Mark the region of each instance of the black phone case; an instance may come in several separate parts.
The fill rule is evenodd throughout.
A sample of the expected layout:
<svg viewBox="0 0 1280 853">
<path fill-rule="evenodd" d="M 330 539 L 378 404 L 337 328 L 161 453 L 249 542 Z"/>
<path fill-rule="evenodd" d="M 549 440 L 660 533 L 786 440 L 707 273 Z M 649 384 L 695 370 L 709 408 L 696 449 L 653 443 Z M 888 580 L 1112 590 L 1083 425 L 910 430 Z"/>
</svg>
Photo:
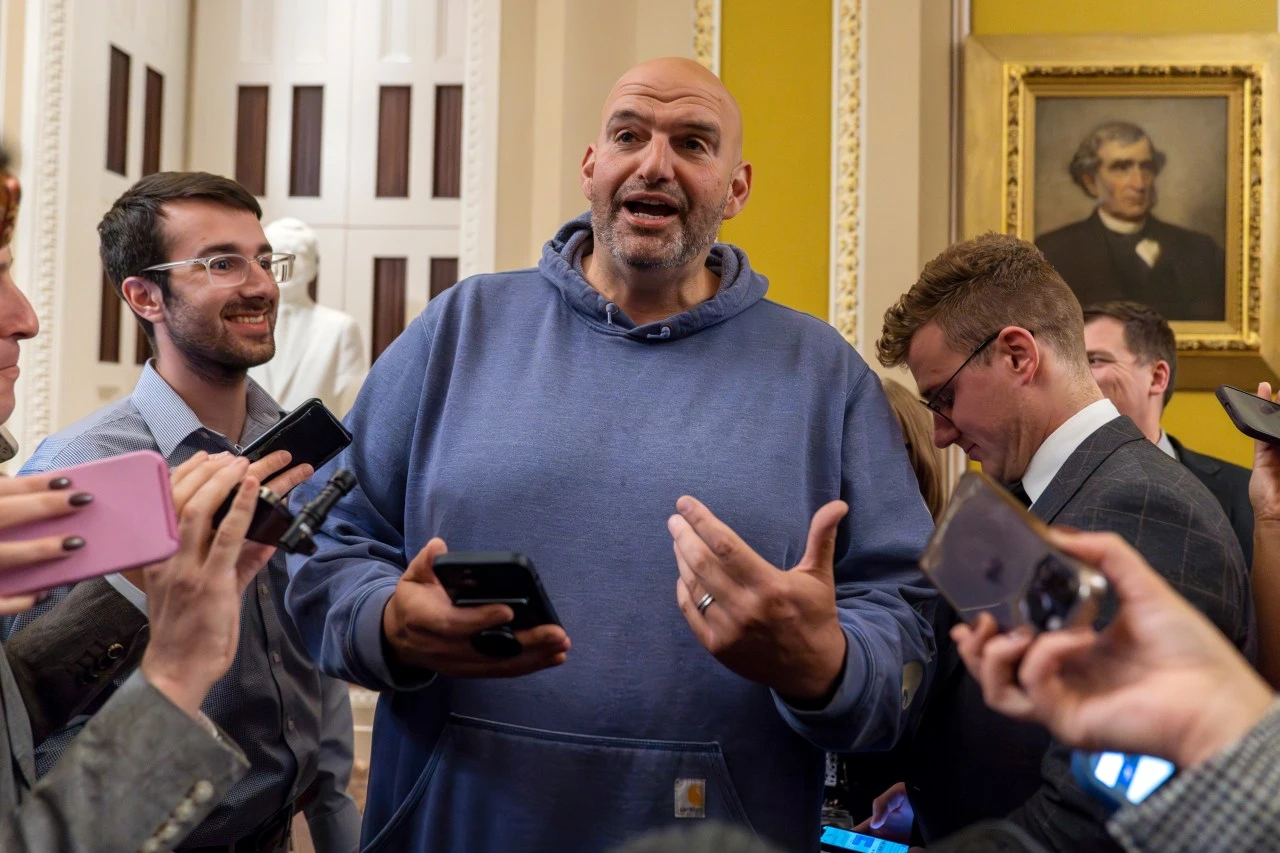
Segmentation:
<svg viewBox="0 0 1280 853">
<path fill-rule="evenodd" d="M 1246 421 L 1238 411 L 1237 406 L 1247 402 L 1249 398 L 1265 403 L 1271 403 L 1263 398 L 1229 385 L 1220 385 L 1214 394 L 1236 428 L 1246 436 L 1275 445 L 1280 445 L 1280 432 L 1274 433 L 1269 433 L 1261 430 Z M 1280 431 L 1280 419 L 1277 419 L 1276 429 Z M 1235 395 L 1244 395 L 1242 398 Z"/>
<path fill-rule="evenodd" d="M 530 559 L 525 555 L 515 552 L 448 552 L 434 560 L 434 573 L 457 606 L 476 606 L 492 602 L 506 603 L 513 608 L 514 618 L 509 624 L 514 630 L 522 630 L 544 624 L 561 624 Z M 516 599 L 525 599 L 525 604 L 511 603 Z"/>
<path fill-rule="evenodd" d="M 241 451 L 240 455 L 253 461 L 257 461 L 270 453 L 281 449 L 288 450 L 292 456 L 291 465 L 311 464 L 316 471 L 352 442 L 352 435 L 317 397 L 306 401 L 285 416 L 265 433 Z M 317 452 L 308 452 L 309 448 L 321 434 L 330 435 L 330 440 Z"/>
</svg>

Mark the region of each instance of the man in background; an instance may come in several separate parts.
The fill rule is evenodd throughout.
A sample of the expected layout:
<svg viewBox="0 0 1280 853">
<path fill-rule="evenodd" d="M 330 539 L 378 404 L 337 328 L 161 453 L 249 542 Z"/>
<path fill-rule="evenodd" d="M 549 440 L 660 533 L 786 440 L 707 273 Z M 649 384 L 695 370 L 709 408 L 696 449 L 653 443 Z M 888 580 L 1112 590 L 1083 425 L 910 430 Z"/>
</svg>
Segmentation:
<svg viewBox="0 0 1280 853">
<path fill-rule="evenodd" d="M 1167 321 L 1151 307 L 1129 301 L 1109 301 L 1084 307 L 1084 331 L 1087 354 L 1093 376 L 1105 396 L 1113 402 L 1121 414 L 1128 416 L 1147 438 L 1168 455 L 1185 466 L 1205 485 L 1218 501 L 1231 524 L 1243 552 L 1246 566 L 1252 565 L 1254 514 L 1249 498 L 1250 469 L 1188 449 L 1162 429 L 1161 418 L 1175 390 L 1176 366 L 1176 338 Z"/>
</svg>

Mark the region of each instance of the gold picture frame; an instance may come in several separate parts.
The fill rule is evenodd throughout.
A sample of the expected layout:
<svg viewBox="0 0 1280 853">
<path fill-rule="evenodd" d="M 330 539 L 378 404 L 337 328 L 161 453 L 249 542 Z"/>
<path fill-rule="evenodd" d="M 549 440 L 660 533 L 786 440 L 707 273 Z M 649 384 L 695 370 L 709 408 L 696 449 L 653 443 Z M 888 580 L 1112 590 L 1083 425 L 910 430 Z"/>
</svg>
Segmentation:
<svg viewBox="0 0 1280 853">
<path fill-rule="evenodd" d="M 1054 125 L 1062 139 L 1046 139 L 1036 121 L 1044 115 L 1098 116 L 1108 111 L 1125 121 L 1124 109 L 1143 107 L 1176 116 L 1182 107 L 1195 109 L 1185 115 L 1221 115 L 1220 124 L 1194 130 L 1212 144 L 1196 146 L 1180 138 L 1184 152 L 1203 151 L 1217 184 L 1198 174 L 1193 177 L 1204 198 L 1189 199 L 1214 235 L 1194 234 L 1221 246 L 1224 288 L 1221 307 L 1212 317 L 1180 318 L 1166 307 L 1179 344 L 1179 387 L 1199 390 L 1272 378 L 1280 364 L 1280 319 L 1277 314 L 1277 167 L 1280 163 L 1274 126 L 1280 118 L 1280 36 L 1265 35 L 1193 37 L 970 37 L 965 44 L 962 229 L 965 237 L 995 230 L 1036 241 L 1046 235 L 1036 217 L 1062 219 L 1046 191 L 1037 207 L 1037 193 L 1049 166 L 1037 170 L 1037 151 L 1049 148 L 1059 153 L 1080 139 L 1077 127 L 1065 121 Z"/>
</svg>

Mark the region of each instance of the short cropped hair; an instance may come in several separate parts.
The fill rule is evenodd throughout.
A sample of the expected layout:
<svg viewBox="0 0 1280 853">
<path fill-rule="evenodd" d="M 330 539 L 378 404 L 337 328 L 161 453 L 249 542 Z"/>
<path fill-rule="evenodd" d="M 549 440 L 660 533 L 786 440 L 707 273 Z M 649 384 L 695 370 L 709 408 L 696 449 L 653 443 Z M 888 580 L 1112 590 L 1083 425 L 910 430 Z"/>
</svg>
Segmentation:
<svg viewBox="0 0 1280 853">
<path fill-rule="evenodd" d="M 932 517 L 937 520 L 945 506 L 947 497 L 944 479 L 944 463 L 941 451 L 933 444 L 932 436 L 933 430 L 932 416 L 920 403 L 919 399 L 900 383 L 890 378 L 882 378 L 882 384 L 885 394 L 902 430 L 908 457 L 916 476 L 922 497 Z"/>
<path fill-rule="evenodd" d="M 170 249 L 163 226 L 163 206 L 169 202 L 184 200 L 205 200 L 231 208 L 251 212 L 260 220 L 263 212 L 256 198 L 242 186 L 229 178 L 204 172 L 158 172 L 142 178 L 118 198 L 99 223 L 100 255 L 104 271 L 123 300 L 122 284 L 129 277 L 142 275 L 159 286 L 163 295 L 168 297 L 168 271 L 141 272 L 147 267 L 167 262 Z M 155 338 L 153 324 L 138 316 L 139 323 L 155 351 Z"/>
<path fill-rule="evenodd" d="M 1073 292 L 1035 245 L 1009 235 L 990 233 L 952 245 L 923 267 L 919 280 L 885 313 L 881 338 L 876 343 L 878 360 L 887 367 L 905 364 L 914 333 L 929 322 L 936 320 L 950 349 L 967 353 L 996 331 L 1008 326 L 1019 326 L 1031 332 L 1039 343 L 1048 345 L 1071 371 L 1083 376 L 1088 370 L 1084 344 L 1081 307 Z M 987 349 L 976 357 L 980 364 L 990 363 L 993 350 Z"/>
<path fill-rule="evenodd" d="M 1166 161 L 1166 155 L 1157 149 L 1146 132 L 1140 126 L 1124 121 L 1111 121 L 1098 126 L 1082 142 L 1076 151 L 1068 167 L 1070 175 L 1075 183 L 1088 192 L 1083 178 L 1095 176 L 1101 164 L 1098 152 L 1102 145 L 1108 142 L 1115 142 L 1125 145 L 1132 144 L 1144 139 L 1150 140 L 1156 175 L 1162 170 Z"/>
<path fill-rule="evenodd" d="M 1144 364 L 1153 364 L 1161 360 L 1167 363 L 1169 370 L 1169 382 L 1163 396 L 1163 405 L 1167 406 L 1174 393 L 1175 387 L 1177 349 L 1175 335 L 1165 318 L 1149 306 L 1134 301 L 1115 300 L 1090 304 L 1082 310 L 1085 324 L 1100 318 L 1110 318 L 1122 323 L 1126 347 Z"/>
</svg>

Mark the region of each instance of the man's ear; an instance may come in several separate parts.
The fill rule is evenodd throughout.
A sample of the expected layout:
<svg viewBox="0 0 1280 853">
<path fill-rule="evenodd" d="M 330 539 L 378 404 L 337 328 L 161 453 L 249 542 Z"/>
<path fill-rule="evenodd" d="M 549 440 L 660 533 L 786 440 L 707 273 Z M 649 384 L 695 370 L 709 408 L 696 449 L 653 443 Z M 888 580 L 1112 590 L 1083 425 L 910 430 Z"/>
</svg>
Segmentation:
<svg viewBox="0 0 1280 853">
<path fill-rule="evenodd" d="M 580 176 L 581 188 L 585 197 L 590 201 L 592 197 L 592 188 L 594 173 L 596 150 L 594 143 L 587 147 L 581 165 Z"/>
<path fill-rule="evenodd" d="M 124 280 L 121 287 L 124 300 L 127 306 L 139 317 L 150 322 L 154 325 L 162 325 L 164 321 L 164 301 L 160 286 L 153 282 L 138 276 L 133 276 Z"/>
<path fill-rule="evenodd" d="M 1014 372 L 1026 381 L 1032 378 L 1038 370 L 1039 360 L 1038 345 L 1033 335 L 1026 329 L 1016 326 L 1009 326 L 1002 330 L 996 341 L 997 348 L 997 357 L 1007 359 Z"/>
<path fill-rule="evenodd" d="M 727 191 L 726 203 L 722 218 L 726 220 L 731 219 L 743 210 L 750 196 L 753 171 L 751 162 L 743 161 L 734 168 Z"/>
<path fill-rule="evenodd" d="M 1157 360 L 1153 368 L 1152 381 L 1148 393 L 1151 396 L 1159 397 L 1163 400 L 1164 395 L 1170 384 L 1171 374 L 1170 365 L 1164 359 Z"/>
</svg>

